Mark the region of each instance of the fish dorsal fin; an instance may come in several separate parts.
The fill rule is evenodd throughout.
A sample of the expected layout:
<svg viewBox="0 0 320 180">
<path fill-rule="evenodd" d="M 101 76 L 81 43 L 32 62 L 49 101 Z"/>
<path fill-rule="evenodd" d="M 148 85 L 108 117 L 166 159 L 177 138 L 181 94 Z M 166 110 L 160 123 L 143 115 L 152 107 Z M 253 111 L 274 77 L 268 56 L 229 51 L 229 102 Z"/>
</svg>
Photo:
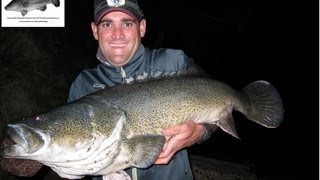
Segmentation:
<svg viewBox="0 0 320 180">
<path fill-rule="evenodd" d="M 178 72 L 170 72 L 160 71 L 157 71 L 153 72 L 145 72 L 131 76 L 126 78 L 126 82 L 127 84 L 131 84 L 137 82 L 142 82 L 150 80 L 166 78 L 170 77 L 174 77 L 174 76 L 178 75 Z"/>
<path fill-rule="evenodd" d="M 140 82 L 157 79 L 161 79 L 175 77 L 187 75 L 205 75 L 205 73 L 203 69 L 192 60 L 191 60 L 189 64 L 188 63 L 187 68 L 177 71 L 160 71 L 160 70 L 138 73 L 132 76 L 130 76 L 125 79 L 126 83 L 127 84 L 131 84 L 136 82 Z"/>
</svg>

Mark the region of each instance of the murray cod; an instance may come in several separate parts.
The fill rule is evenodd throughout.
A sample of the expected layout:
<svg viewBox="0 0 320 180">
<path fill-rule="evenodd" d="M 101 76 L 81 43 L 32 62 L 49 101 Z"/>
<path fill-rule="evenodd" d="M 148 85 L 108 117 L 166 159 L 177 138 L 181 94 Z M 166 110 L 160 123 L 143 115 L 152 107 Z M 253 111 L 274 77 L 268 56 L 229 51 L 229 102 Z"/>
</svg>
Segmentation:
<svg viewBox="0 0 320 180">
<path fill-rule="evenodd" d="M 59 7 L 60 5 L 60 0 L 12 0 L 10 3 L 5 6 L 5 10 L 10 11 L 16 11 L 21 12 L 22 16 L 25 16 L 29 11 L 38 10 L 45 11 L 47 7 L 47 4 L 52 4 L 56 7 Z"/>
<path fill-rule="evenodd" d="M 163 128 L 179 124 L 190 119 L 197 123 L 208 123 L 215 124 L 225 131 L 233 136 L 238 137 L 232 115 L 233 110 L 243 113 L 248 119 L 268 128 L 274 128 L 279 126 L 283 118 L 283 107 L 281 98 L 277 90 L 269 83 L 265 81 L 252 82 L 239 91 L 222 82 L 207 77 L 191 76 L 180 76 L 178 77 L 157 79 L 116 86 L 93 93 L 68 104 L 55 108 L 47 113 L 34 116 L 8 125 L 8 135 L 16 143 L 4 149 L 0 154 L 6 158 L 15 158 L 35 160 L 51 168 L 63 178 L 76 179 L 89 175 L 103 175 L 104 179 L 113 178 L 123 179 L 130 178 L 123 170 L 131 167 L 146 168 L 152 165 L 162 150 L 166 140 L 162 133 Z"/>
</svg>

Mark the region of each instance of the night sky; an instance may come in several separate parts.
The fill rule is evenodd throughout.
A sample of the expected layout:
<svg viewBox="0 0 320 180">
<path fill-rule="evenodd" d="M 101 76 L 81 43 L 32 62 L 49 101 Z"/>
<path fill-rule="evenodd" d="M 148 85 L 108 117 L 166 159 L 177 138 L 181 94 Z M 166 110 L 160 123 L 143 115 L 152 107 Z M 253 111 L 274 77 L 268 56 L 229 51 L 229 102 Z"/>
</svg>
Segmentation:
<svg viewBox="0 0 320 180">
<path fill-rule="evenodd" d="M 153 48 L 165 47 L 182 49 L 210 74 L 215 78 L 223 81 L 238 89 L 255 80 L 267 80 L 278 89 L 283 99 L 285 111 L 284 123 L 278 129 L 267 129 L 245 119 L 242 115 L 235 112 L 234 117 L 241 140 L 236 139 L 221 131 L 215 132 L 210 140 L 201 145 L 196 145 L 190 148 L 190 152 L 211 157 L 216 159 L 253 164 L 258 175 L 272 179 L 318 179 L 319 141 L 319 108 L 318 104 L 319 96 L 319 52 L 318 3 L 289 1 L 252 0 L 236 1 L 231 0 L 217 1 L 201 1 L 155 1 L 139 0 L 147 19 L 147 33 L 143 41 L 144 45 Z M 67 89 L 71 82 L 82 69 L 93 67 L 99 62 L 95 59 L 97 44 L 91 33 L 90 24 L 93 18 L 93 1 L 84 1 L 78 2 L 68 1 L 66 5 L 66 26 L 62 28 L 20 28 L 34 35 L 35 41 L 43 43 L 60 42 L 52 45 L 44 45 L 43 51 L 57 53 L 52 64 L 52 71 L 59 73 L 66 82 L 62 97 L 66 97 Z M 2 59 L 6 56 L 5 52 L 12 45 L 2 44 L 7 37 L 1 33 Z M 1 32 L 12 34 L 18 32 L 19 28 L 1 28 Z M 1 61 L 1 65 L 9 67 L 10 63 Z M 2 81 L 1 86 L 6 85 Z"/>
</svg>

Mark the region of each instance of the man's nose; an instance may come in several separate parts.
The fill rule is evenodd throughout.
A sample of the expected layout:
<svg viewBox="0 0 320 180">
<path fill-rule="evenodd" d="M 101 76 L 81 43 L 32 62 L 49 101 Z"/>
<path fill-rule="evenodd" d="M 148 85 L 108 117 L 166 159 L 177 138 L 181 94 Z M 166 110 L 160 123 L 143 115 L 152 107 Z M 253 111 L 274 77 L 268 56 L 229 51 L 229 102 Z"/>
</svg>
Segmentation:
<svg viewBox="0 0 320 180">
<path fill-rule="evenodd" d="M 113 32 L 113 38 L 116 39 L 120 39 L 124 37 L 124 33 L 121 27 L 116 27 Z"/>
</svg>

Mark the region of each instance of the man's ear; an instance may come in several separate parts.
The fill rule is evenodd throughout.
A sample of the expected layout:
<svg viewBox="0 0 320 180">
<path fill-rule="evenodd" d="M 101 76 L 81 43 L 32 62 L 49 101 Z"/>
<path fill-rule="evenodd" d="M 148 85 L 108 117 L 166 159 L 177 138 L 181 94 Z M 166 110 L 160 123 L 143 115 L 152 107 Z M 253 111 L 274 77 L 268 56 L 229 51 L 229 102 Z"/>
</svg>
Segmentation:
<svg viewBox="0 0 320 180">
<path fill-rule="evenodd" d="M 146 30 L 146 19 L 142 19 L 139 24 L 140 24 L 139 29 L 140 27 L 140 36 L 143 37 L 145 36 Z"/>
<path fill-rule="evenodd" d="M 98 40 L 98 31 L 97 33 L 98 29 L 97 25 L 93 22 L 91 22 L 91 27 L 93 35 L 96 40 Z"/>
</svg>

